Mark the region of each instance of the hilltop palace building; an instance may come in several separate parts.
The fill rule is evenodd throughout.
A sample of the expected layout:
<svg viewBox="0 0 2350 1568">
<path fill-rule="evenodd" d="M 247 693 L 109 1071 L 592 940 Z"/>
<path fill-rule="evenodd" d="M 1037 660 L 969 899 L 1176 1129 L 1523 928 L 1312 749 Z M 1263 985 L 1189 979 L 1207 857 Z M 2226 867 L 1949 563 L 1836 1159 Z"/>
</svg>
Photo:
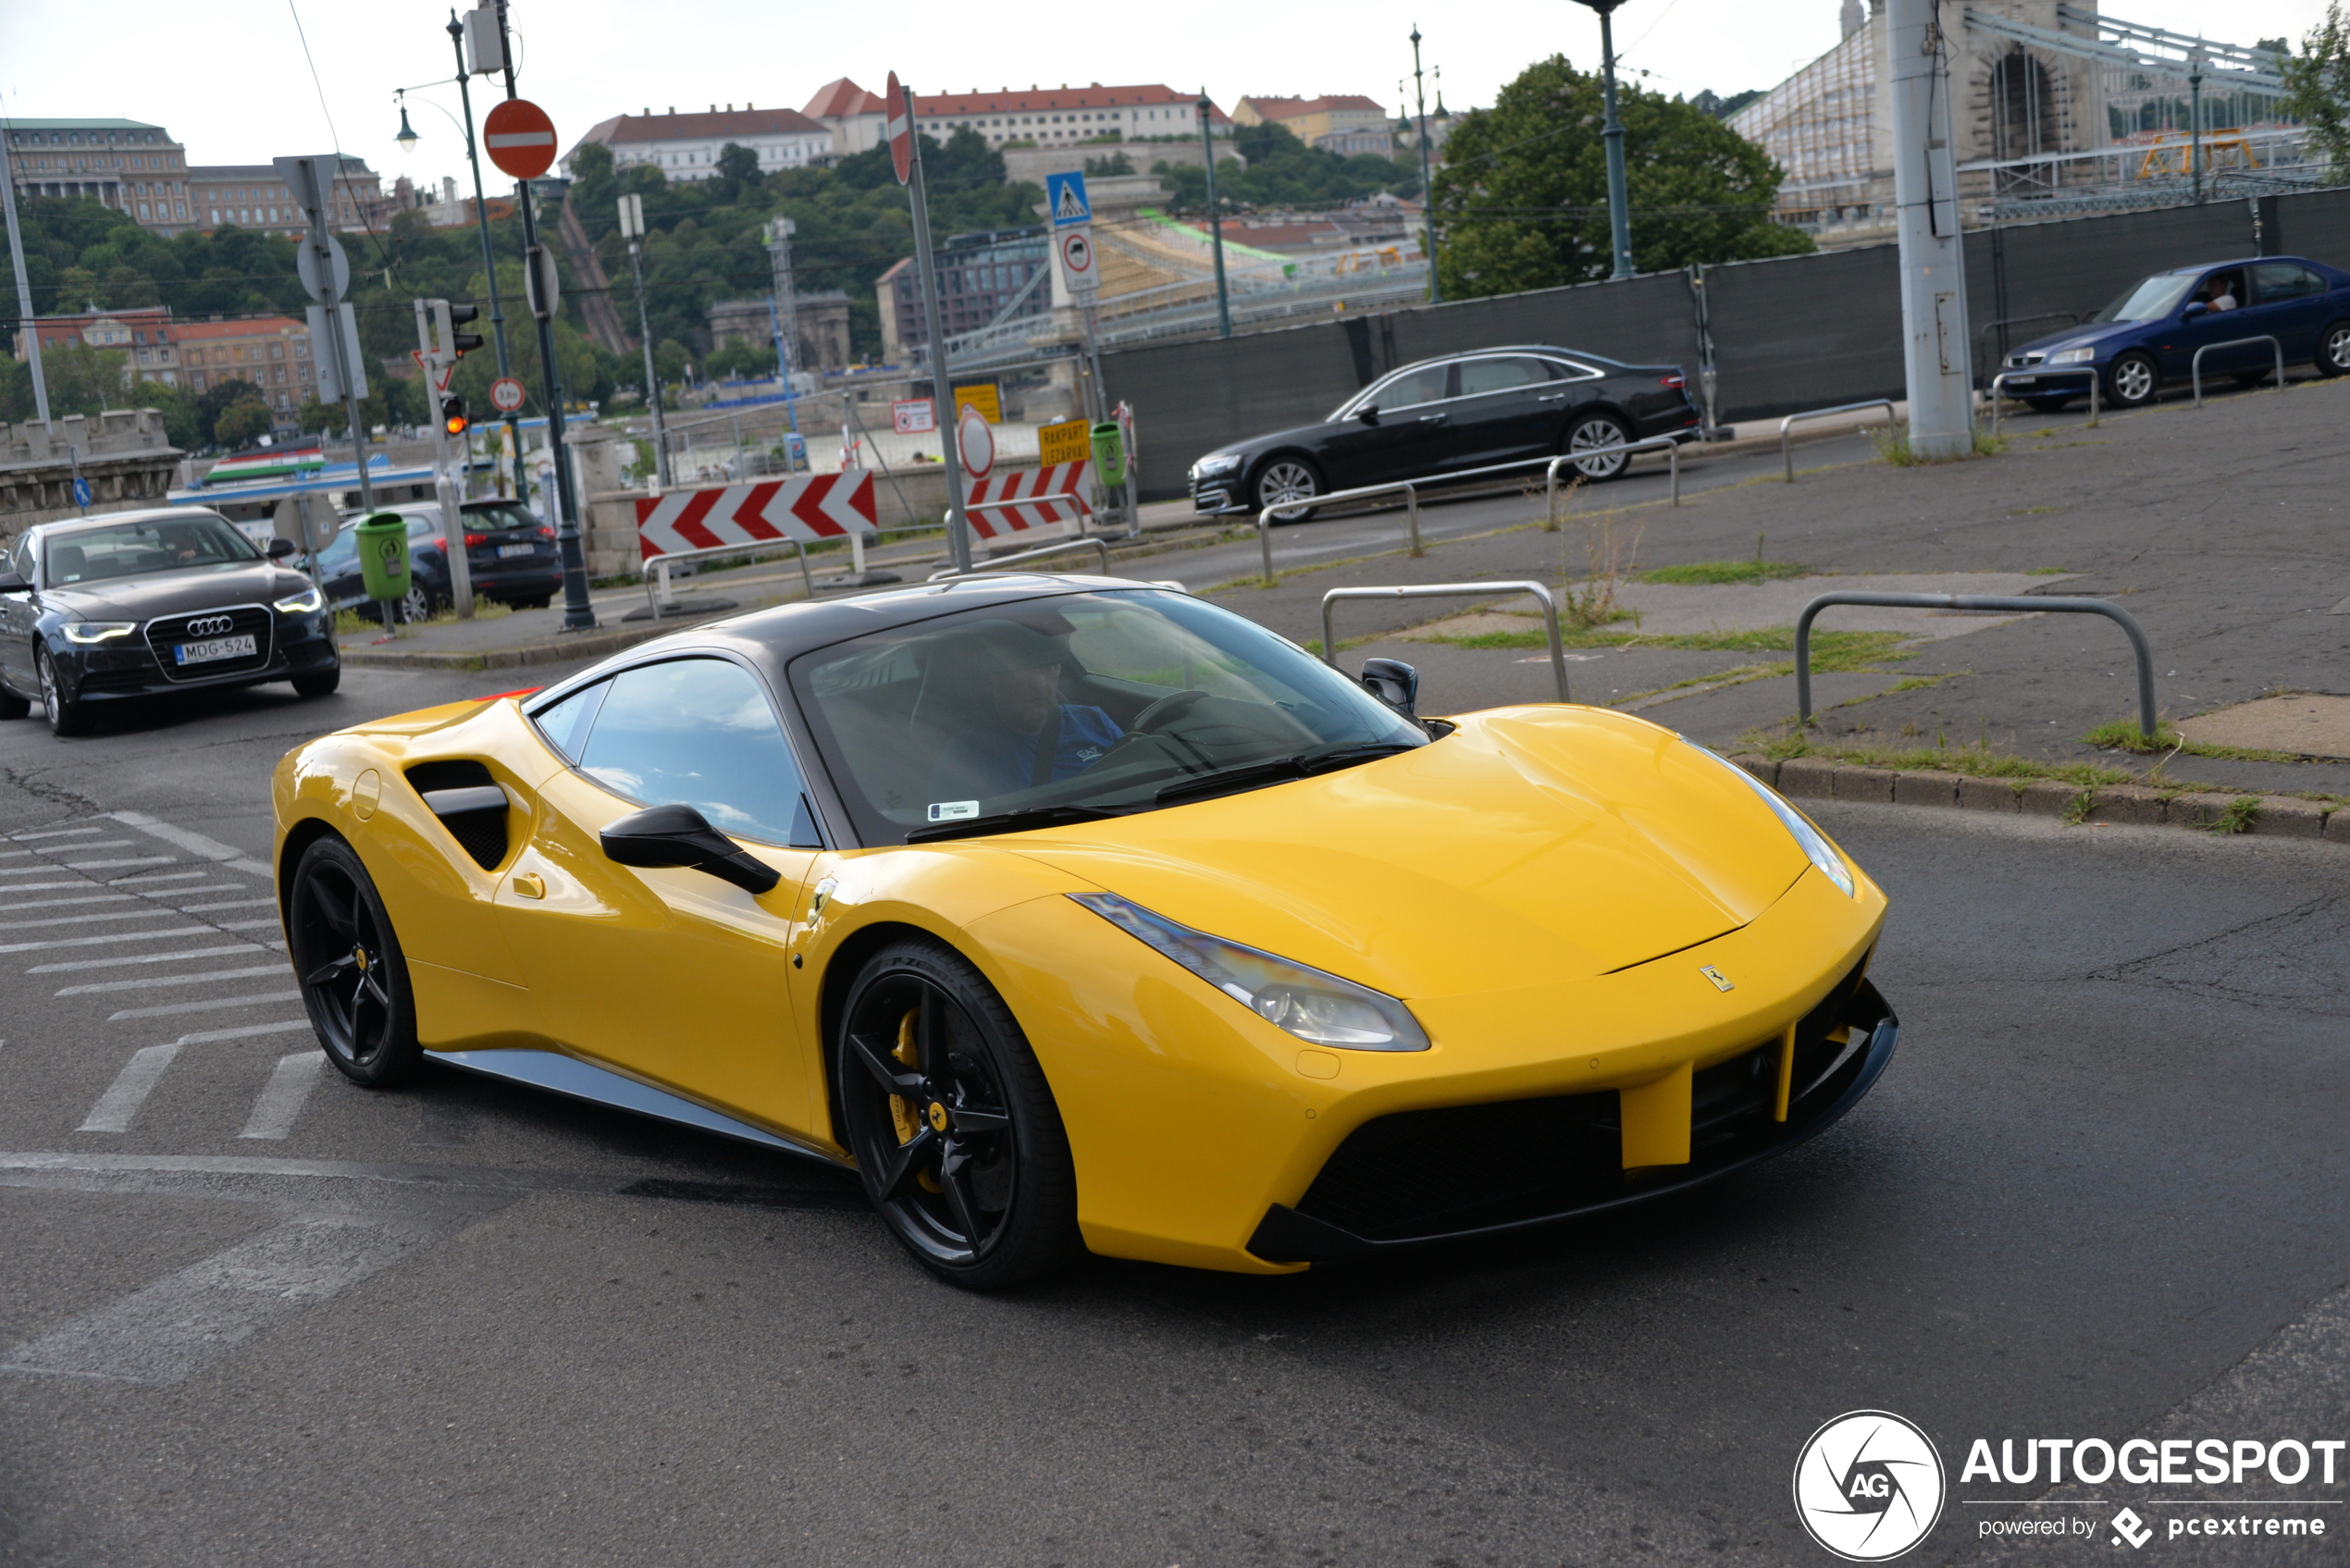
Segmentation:
<svg viewBox="0 0 2350 1568">
<path fill-rule="evenodd" d="M 1941 7 L 1953 103 L 1962 213 L 1967 222 L 2158 205 L 2186 200 L 2198 154 L 2206 180 L 2235 194 L 2292 188 L 2308 155 L 2303 131 L 2278 119 L 2282 82 L 2270 52 L 2199 39 L 2098 14 L 2095 0 L 1980 0 Z M 1810 230 L 1824 248 L 1885 241 L 1894 234 L 1890 95 L 1876 89 L 1890 78 L 1884 0 L 1841 0 L 1842 42 L 1730 118 L 1731 127 L 1763 148 L 1786 172 L 1775 216 Z"/>
</svg>

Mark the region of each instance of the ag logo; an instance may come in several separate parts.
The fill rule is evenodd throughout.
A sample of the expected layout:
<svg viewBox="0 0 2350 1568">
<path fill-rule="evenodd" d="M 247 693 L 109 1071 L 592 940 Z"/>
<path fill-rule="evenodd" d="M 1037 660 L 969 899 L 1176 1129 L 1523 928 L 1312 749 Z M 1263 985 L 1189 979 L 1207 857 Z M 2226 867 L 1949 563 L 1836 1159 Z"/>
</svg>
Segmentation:
<svg viewBox="0 0 2350 1568">
<path fill-rule="evenodd" d="M 1898 1415 L 1877 1411 L 1858 1411 L 1837 1417 L 1818 1429 L 1800 1450 L 1792 1486 L 1799 1518 L 1811 1537 L 1832 1554 L 1849 1562 L 1876 1562 L 1900 1556 L 1923 1540 L 1937 1522 L 1945 1500 L 1946 1478 L 1938 1454 L 1923 1430 Z"/>
</svg>

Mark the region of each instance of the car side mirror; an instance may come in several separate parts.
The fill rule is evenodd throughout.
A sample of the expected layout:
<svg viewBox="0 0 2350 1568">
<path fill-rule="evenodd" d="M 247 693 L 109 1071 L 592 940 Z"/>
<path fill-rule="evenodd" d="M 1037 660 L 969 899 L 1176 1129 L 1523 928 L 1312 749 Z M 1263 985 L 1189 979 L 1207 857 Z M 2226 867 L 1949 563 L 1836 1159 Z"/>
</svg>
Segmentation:
<svg viewBox="0 0 2350 1568">
<path fill-rule="evenodd" d="M 1379 407 L 1375 404 L 1367 404 L 1356 411 L 1354 417 L 1367 426 L 1377 426 L 1379 422 Z"/>
<path fill-rule="evenodd" d="M 0 593 L 30 592 L 31 586 L 11 568 L 0 567 Z"/>
<path fill-rule="evenodd" d="M 273 538 L 268 545 L 266 551 L 267 558 L 274 561 L 282 560 L 295 553 L 297 547 L 291 540 L 284 538 Z"/>
<path fill-rule="evenodd" d="M 2187 303 L 2183 313 L 2183 319 L 2191 320 L 2208 314 L 2211 306 L 2206 302 L 2197 301 Z"/>
<path fill-rule="evenodd" d="M 1416 718 L 1416 705 L 1418 678 L 1416 671 L 1411 664 L 1385 658 L 1367 659 L 1360 678 L 1360 684 L 1375 697 L 1407 718 Z"/>
<path fill-rule="evenodd" d="M 733 841 L 712 828 L 698 810 L 680 803 L 651 807 L 618 819 L 604 827 L 600 836 L 603 853 L 614 863 L 639 868 L 685 867 L 700 870 L 760 895 L 771 891 L 782 880 L 776 871 L 737 847 Z"/>
</svg>

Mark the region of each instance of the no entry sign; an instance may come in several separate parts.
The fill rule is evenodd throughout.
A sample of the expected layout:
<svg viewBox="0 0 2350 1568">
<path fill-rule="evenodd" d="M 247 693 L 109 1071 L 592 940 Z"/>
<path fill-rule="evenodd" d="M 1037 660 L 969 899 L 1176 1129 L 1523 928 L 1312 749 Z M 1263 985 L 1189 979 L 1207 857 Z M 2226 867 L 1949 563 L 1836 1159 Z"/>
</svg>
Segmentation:
<svg viewBox="0 0 2350 1568">
<path fill-rule="evenodd" d="M 500 103 L 490 110 L 482 126 L 484 144 L 494 166 L 519 179 L 532 179 L 543 175 L 553 164 L 557 148 L 555 128 L 547 114 L 532 102 L 516 98 Z"/>
<path fill-rule="evenodd" d="M 913 145 L 913 130 L 910 94 L 902 90 L 893 69 L 887 76 L 884 126 L 896 178 L 901 185 L 908 183 L 910 178 Z"/>
</svg>

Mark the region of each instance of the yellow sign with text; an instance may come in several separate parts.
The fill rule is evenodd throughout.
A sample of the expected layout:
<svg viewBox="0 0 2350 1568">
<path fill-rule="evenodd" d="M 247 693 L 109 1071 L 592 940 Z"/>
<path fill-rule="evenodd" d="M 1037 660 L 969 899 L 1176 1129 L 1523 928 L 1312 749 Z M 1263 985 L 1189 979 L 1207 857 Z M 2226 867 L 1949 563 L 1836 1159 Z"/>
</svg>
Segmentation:
<svg viewBox="0 0 2350 1568">
<path fill-rule="evenodd" d="M 1087 462 L 1092 458 L 1090 426 L 1083 419 L 1074 419 L 1040 426 L 1038 433 L 1040 464 L 1046 465 Z"/>
<path fill-rule="evenodd" d="M 959 422 L 961 408 L 966 405 L 975 407 L 989 425 L 1001 425 L 1002 415 L 998 384 L 985 383 L 955 387 L 954 396 Z"/>
</svg>

